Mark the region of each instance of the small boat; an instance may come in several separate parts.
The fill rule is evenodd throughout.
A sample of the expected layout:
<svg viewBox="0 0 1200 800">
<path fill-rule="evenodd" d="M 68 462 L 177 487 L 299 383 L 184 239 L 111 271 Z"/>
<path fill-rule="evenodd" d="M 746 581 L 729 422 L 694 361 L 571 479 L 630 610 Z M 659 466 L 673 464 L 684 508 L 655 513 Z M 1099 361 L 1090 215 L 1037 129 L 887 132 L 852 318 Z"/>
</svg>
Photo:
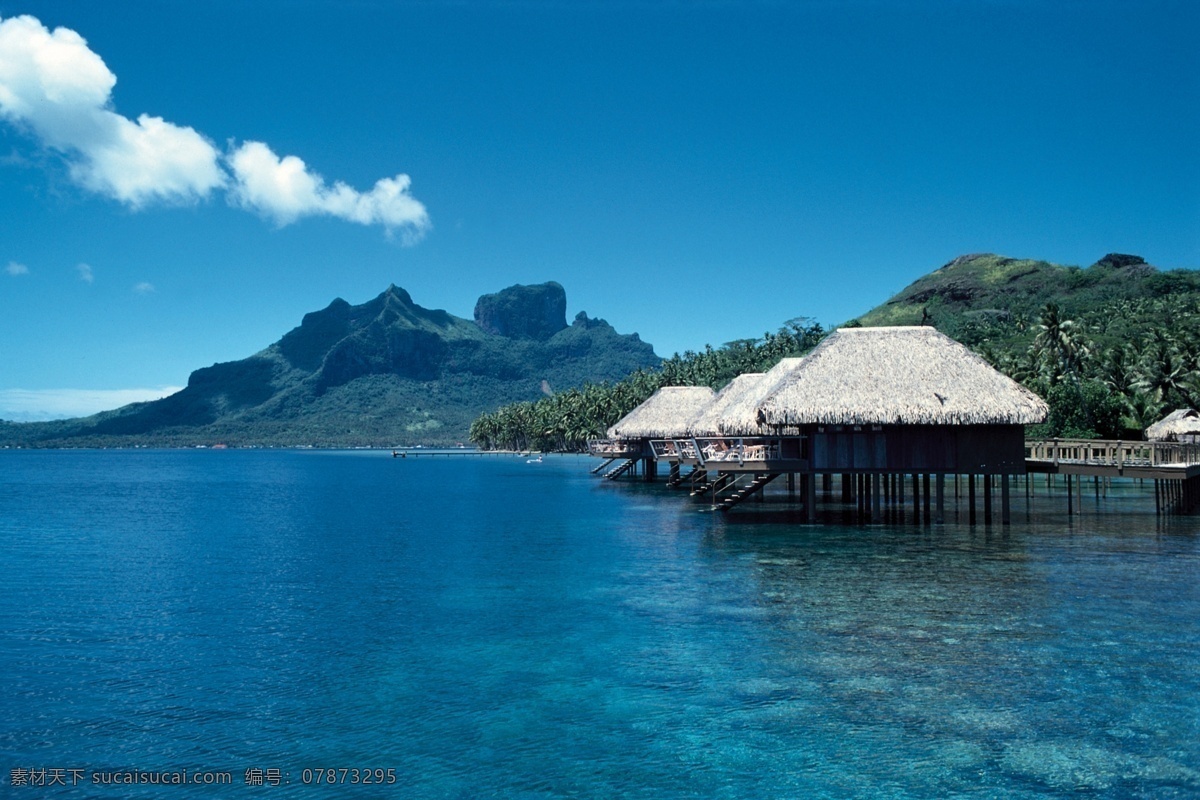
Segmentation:
<svg viewBox="0 0 1200 800">
<path fill-rule="evenodd" d="M 543 460 L 541 456 L 525 460 L 527 464 L 531 464 L 542 463 Z"/>
</svg>

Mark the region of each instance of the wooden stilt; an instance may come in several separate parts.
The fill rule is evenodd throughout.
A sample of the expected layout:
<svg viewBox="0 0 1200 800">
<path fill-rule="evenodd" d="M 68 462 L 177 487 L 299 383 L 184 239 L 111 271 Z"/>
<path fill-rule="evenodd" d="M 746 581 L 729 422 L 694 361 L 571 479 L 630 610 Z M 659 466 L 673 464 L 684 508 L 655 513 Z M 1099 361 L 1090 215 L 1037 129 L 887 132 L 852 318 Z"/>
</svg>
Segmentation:
<svg viewBox="0 0 1200 800">
<path fill-rule="evenodd" d="M 1002 524 L 1007 525 L 1011 524 L 1010 504 L 1010 476 L 1007 474 L 1000 474 L 1002 502 Z"/>
<path fill-rule="evenodd" d="M 807 518 L 809 522 L 815 522 L 817 518 L 816 515 L 816 474 L 809 474 L 805 476 L 805 506 L 807 510 Z"/>
<path fill-rule="evenodd" d="M 983 487 L 984 495 L 983 499 L 984 505 L 984 524 L 989 526 L 992 522 L 992 487 L 993 475 L 983 475 L 984 486 Z"/>
<path fill-rule="evenodd" d="M 918 525 L 921 523 L 920 506 L 920 475 L 915 472 L 912 476 L 913 482 L 912 491 L 913 489 L 913 502 L 914 524 Z"/>
<path fill-rule="evenodd" d="M 936 523 L 940 524 L 944 524 L 944 506 L 945 484 L 945 474 L 939 473 L 936 479 Z"/>
<path fill-rule="evenodd" d="M 1073 507 L 1072 486 L 1071 475 L 1066 475 L 1067 492 L 1068 514 L 1070 516 L 1074 514 Z"/>
<path fill-rule="evenodd" d="M 871 493 L 872 501 L 871 522 L 876 523 L 881 522 L 881 475 L 876 473 L 871 476 L 872 482 L 872 489 Z"/>
<path fill-rule="evenodd" d="M 922 489 L 923 495 L 923 519 L 926 524 L 931 523 L 931 476 L 927 472 L 923 477 L 923 485 Z"/>
<path fill-rule="evenodd" d="M 968 483 L 969 525 L 976 525 L 976 497 L 975 474 L 973 473 L 968 476 Z"/>
</svg>

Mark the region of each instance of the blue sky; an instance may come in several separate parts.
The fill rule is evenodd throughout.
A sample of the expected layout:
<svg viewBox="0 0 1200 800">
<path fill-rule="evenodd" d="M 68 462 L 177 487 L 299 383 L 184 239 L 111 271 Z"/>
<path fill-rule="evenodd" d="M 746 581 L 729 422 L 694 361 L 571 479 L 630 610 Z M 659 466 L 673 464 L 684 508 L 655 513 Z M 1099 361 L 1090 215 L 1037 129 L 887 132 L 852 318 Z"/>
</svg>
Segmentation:
<svg viewBox="0 0 1200 800">
<path fill-rule="evenodd" d="M 1136 253 L 1162 268 L 1200 268 L 1200 4 L 1188 2 L 1067 2 L 868 0 L 793 2 L 335 2 L 320 0 L 185 3 L 179 0 L 97 3 L 0 1 L 0 418 L 31 418 L 115 406 L 135 395 L 103 393 L 182 386 L 193 369 L 257 352 L 337 296 L 361 304 L 395 282 L 422 305 L 470 318 L 477 296 L 512 284 L 558 280 L 567 289 L 569 317 L 582 309 L 654 344 L 661 355 L 761 334 L 798 315 L 837 325 L 960 254 L 985 251 L 1086 266 L 1111 251 Z"/>
</svg>

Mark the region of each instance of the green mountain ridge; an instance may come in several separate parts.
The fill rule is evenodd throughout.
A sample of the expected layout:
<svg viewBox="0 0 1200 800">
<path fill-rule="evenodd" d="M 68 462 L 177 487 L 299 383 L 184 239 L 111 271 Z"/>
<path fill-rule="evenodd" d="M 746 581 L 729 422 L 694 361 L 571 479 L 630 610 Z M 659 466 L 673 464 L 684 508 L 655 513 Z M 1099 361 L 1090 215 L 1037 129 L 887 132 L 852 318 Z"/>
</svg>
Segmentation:
<svg viewBox="0 0 1200 800">
<path fill-rule="evenodd" d="M 961 256 L 915 281 L 895 296 L 858 318 L 863 326 L 912 325 L 967 313 L 977 315 L 1033 315 L 1048 302 L 1055 302 L 1067 312 L 1080 311 L 1115 300 L 1164 295 L 1175 289 L 1194 287 L 1193 274 L 1185 271 L 1162 272 L 1137 255 L 1108 254 L 1086 269 L 1036 260 L 1011 258 L 993 254 L 973 254 Z"/>
<path fill-rule="evenodd" d="M 620 335 L 606 322 L 580 313 L 570 326 L 565 321 L 565 290 L 552 282 L 536 286 L 516 286 L 480 298 L 474 321 L 417 305 L 406 291 L 393 285 L 369 302 L 354 306 L 339 297 L 322 310 L 305 314 L 300 325 L 263 350 L 242 360 L 215 364 L 192 372 L 185 389 L 161 400 L 135 404 L 81 419 L 39 423 L 0 423 L 0 444 L 27 446 L 189 446 L 198 444 L 343 446 L 454 443 L 466 441 L 469 424 L 478 414 L 509 402 L 533 399 L 551 391 L 584 383 L 617 380 L 635 370 L 660 364 L 651 346 L 632 334 Z"/>
</svg>

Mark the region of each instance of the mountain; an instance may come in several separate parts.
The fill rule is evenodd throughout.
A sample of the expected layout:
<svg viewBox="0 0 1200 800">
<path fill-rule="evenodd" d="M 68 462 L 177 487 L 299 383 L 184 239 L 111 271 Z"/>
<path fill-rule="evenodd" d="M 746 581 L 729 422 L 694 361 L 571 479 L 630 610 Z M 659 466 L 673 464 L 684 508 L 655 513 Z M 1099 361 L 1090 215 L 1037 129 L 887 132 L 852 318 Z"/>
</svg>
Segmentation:
<svg viewBox="0 0 1200 800">
<path fill-rule="evenodd" d="M 406 291 L 393 285 L 369 302 L 355 306 L 339 298 L 325 308 L 305 315 L 300 325 L 260 352 L 239 361 L 215 364 L 192 373 L 184 390 L 160 400 L 135 404 L 82 419 L 40 423 L 0 423 L 0 444 L 35 446 L 182 446 L 198 444 L 355 446 L 359 445 L 450 444 L 466 441 L 469 424 L 476 416 L 506 403 L 532 399 L 586 382 L 618 380 L 636 369 L 660 364 L 651 346 L 634 335 L 620 335 L 606 322 L 580 313 L 569 326 L 565 319 L 566 297 L 562 285 L 552 282 L 534 286 L 515 286 L 479 298 L 473 321 L 417 305 Z"/>
<path fill-rule="evenodd" d="M 1012 258 L 993 254 L 966 254 L 923 276 L 884 303 L 863 314 L 855 322 L 864 326 L 934 324 L 944 332 L 973 338 L 971 328 L 1021 327 L 1038 316 L 1048 303 L 1056 304 L 1065 316 L 1072 317 L 1123 302 L 1200 292 L 1200 274 L 1189 270 L 1161 271 L 1137 255 L 1110 253 L 1087 268 L 1059 265 L 1044 261 Z"/>
</svg>

